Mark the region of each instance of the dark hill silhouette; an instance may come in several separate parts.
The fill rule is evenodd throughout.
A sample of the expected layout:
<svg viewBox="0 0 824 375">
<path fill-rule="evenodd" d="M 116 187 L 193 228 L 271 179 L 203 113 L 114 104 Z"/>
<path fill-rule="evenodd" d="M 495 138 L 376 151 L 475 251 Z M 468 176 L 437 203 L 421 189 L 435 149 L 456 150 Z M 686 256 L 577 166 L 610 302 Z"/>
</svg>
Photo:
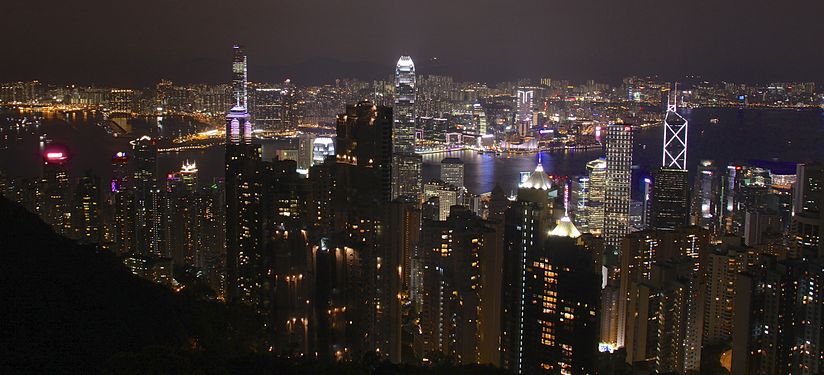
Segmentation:
<svg viewBox="0 0 824 375">
<path fill-rule="evenodd" d="M 114 256 L 74 242 L 56 234 L 34 214 L 0 196 L 0 374 L 30 373 L 178 374 L 475 374 L 503 374 L 502 370 L 480 365 L 454 366 L 447 362 L 430 367 L 388 364 L 371 355 L 352 363 L 321 364 L 316 361 L 278 358 L 266 352 L 261 319 L 242 306 L 231 306 L 208 300 L 186 290 L 179 293 L 136 277 Z"/>
</svg>

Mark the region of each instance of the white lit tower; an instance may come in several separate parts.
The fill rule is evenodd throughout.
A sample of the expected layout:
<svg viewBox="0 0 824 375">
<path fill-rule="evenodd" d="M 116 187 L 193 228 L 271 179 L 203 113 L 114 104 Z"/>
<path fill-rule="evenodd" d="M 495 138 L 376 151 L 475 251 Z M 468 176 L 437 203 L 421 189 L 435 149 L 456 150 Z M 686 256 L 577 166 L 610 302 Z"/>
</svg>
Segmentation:
<svg viewBox="0 0 824 375">
<path fill-rule="evenodd" d="M 667 110 L 664 122 L 664 138 L 662 158 L 662 167 L 666 168 L 675 169 L 686 170 L 687 156 L 687 147 L 688 121 L 677 112 L 677 93 L 673 101 L 668 101 Z"/>
<path fill-rule="evenodd" d="M 392 179 L 392 199 L 399 198 L 411 201 L 421 201 L 421 172 L 422 158 L 415 153 L 415 114 L 416 80 L 414 63 L 409 56 L 401 56 L 396 67 L 393 118 L 392 140 L 393 160 L 391 171 Z"/>
<path fill-rule="evenodd" d="M 662 153 L 662 167 L 653 173 L 652 206 L 651 226 L 662 229 L 672 229 L 687 225 L 689 221 L 689 208 L 688 173 L 686 169 L 687 161 L 687 143 L 688 121 L 677 113 L 677 93 L 672 101 L 668 100 L 667 110 L 664 122 L 664 133 Z"/>
<path fill-rule="evenodd" d="M 393 142 L 393 152 L 411 154 L 415 152 L 415 109 L 416 85 L 415 66 L 410 56 L 401 56 L 397 63 L 395 76 L 394 111 Z"/>
</svg>

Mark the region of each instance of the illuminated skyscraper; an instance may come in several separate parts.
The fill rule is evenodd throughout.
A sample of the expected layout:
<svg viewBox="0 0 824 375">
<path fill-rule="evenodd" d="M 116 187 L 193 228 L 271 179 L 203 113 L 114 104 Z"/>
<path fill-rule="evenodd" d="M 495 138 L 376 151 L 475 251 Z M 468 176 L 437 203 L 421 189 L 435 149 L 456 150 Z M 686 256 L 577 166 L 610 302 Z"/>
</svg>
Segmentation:
<svg viewBox="0 0 824 375">
<path fill-rule="evenodd" d="M 233 71 L 233 85 L 236 101 L 226 117 L 225 189 L 226 193 L 226 293 L 228 300 L 246 303 L 260 309 L 266 301 L 264 276 L 265 272 L 262 239 L 263 235 L 262 228 L 263 224 L 261 204 L 262 197 L 261 170 L 261 147 L 252 143 L 252 127 L 249 114 L 246 109 L 246 56 L 237 44 L 234 48 Z"/>
<path fill-rule="evenodd" d="M 620 124 L 611 124 L 607 127 L 606 154 L 605 210 L 605 222 L 604 233 L 606 253 L 618 257 L 621 246 L 621 241 L 628 231 L 629 227 L 629 215 L 631 184 L 631 170 L 633 155 L 633 131 L 631 126 Z"/>
<path fill-rule="evenodd" d="M 155 141 L 147 135 L 130 142 L 133 151 L 130 160 L 133 173 L 131 181 L 134 190 L 135 230 L 135 253 L 139 255 L 146 255 L 150 253 L 157 242 L 152 235 L 156 235 L 157 224 L 159 217 L 162 213 L 157 212 L 155 205 L 158 201 L 154 198 L 157 178 L 156 174 L 157 168 L 157 146 Z"/>
<path fill-rule="evenodd" d="M 793 214 L 789 233 L 791 237 L 793 248 L 793 256 L 799 258 L 811 258 L 824 256 L 824 241 L 821 241 L 822 229 L 824 225 L 824 216 L 821 211 L 824 201 L 824 165 L 816 163 L 807 163 L 797 165 L 797 177 L 794 192 Z"/>
<path fill-rule="evenodd" d="M 69 159 L 67 151 L 57 148 L 47 149 L 44 155 L 43 176 L 41 183 L 39 194 L 38 211 L 41 216 L 56 232 L 65 236 L 72 236 L 72 210 L 70 204 L 71 187 L 69 181 L 67 165 Z"/>
<path fill-rule="evenodd" d="M 662 158 L 662 167 L 682 170 L 686 170 L 687 162 L 687 149 L 688 121 L 677 112 L 677 93 L 674 102 L 668 104 L 667 111 L 664 122 L 664 138 Z"/>
<path fill-rule="evenodd" d="M 99 179 L 87 173 L 85 176 L 81 177 L 78 183 L 75 194 L 75 206 L 74 225 L 76 232 L 76 236 L 80 242 L 92 244 L 101 244 L 103 231 L 100 212 L 100 204 Z"/>
<path fill-rule="evenodd" d="M 609 124 L 606 131 L 606 170 L 604 220 L 604 276 L 607 282 L 602 292 L 602 304 L 601 341 L 608 345 L 623 346 L 623 338 L 618 336 L 622 319 L 618 307 L 618 291 L 620 284 L 620 268 L 619 264 L 621 246 L 624 238 L 629 230 L 629 219 L 631 184 L 631 172 L 633 148 L 633 131 L 631 126 L 622 124 Z"/>
<path fill-rule="evenodd" d="M 409 56 L 401 56 L 396 66 L 395 85 L 394 114 L 392 136 L 393 147 L 392 180 L 392 199 L 400 197 L 413 201 L 421 201 L 421 174 L 422 158 L 415 153 L 415 120 L 416 79 L 414 63 Z"/>
<path fill-rule="evenodd" d="M 397 64 L 395 76 L 394 123 L 393 128 L 393 153 L 400 153 L 411 154 L 415 152 L 415 113 L 416 83 L 415 66 L 410 56 L 401 56 Z"/>
<path fill-rule="evenodd" d="M 241 45 L 233 45 L 233 64 L 232 62 L 233 79 L 232 83 L 234 99 L 234 104 L 245 108 L 248 104 L 247 99 L 248 99 L 247 92 L 247 58 Z"/>
<path fill-rule="evenodd" d="M 699 226 L 709 230 L 715 234 L 721 234 L 723 227 L 722 207 L 723 203 L 721 199 L 722 195 L 721 176 L 720 171 L 712 160 L 702 160 L 698 168 L 695 178 L 694 186 L 692 193 L 691 224 Z"/>
</svg>

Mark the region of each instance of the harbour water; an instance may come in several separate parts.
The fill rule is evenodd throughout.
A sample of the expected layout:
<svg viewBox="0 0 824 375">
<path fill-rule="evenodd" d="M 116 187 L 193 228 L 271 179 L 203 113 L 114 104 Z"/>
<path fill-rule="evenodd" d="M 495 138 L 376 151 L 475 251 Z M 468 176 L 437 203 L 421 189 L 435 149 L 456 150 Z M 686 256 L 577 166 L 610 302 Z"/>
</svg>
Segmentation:
<svg viewBox="0 0 824 375">
<path fill-rule="evenodd" d="M 776 160 L 792 162 L 824 161 L 824 113 L 820 110 L 796 110 L 703 108 L 684 111 L 684 115 L 690 120 L 688 162 L 689 166 L 697 166 L 701 159 L 712 159 L 722 165 L 730 163 L 747 163 L 753 160 Z M 71 152 L 70 174 L 74 179 L 89 170 L 105 180 L 111 173 L 110 159 L 115 152 L 127 150 L 129 137 L 114 138 L 96 123 L 100 119 L 94 116 L 43 117 L 36 128 L 32 125 L 23 126 L 15 125 L 14 114 L 6 113 L 0 119 L 0 171 L 12 176 L 38 177 L 41 172 L 39 153 L 39 134 L 47 134 L 49 139 L 65 145 Z M 465 164 L 465 182 L 468 189 L 476 193 L 488 192 L 498 183 L 507 193 L 515 190 L 520 172 L 533 170 L 539 158 L 538 154 L 526 155 L 498 156 L 467 151 L 455 151 L 448 153 L 424 155 L 423 179 L 438 178 L 440 160 L 448 156 L 461 158 Z M 158 154 L 159 176 L 178 168 L 186 160 L 198 162 L 200 182 L 207 183 L 223 175 L 223 146 L 218 146 L 203 150 Z M 540 160 L 545 170 L 551 175 L 572 176 L 584 174 L 586 162 L 604 155 L 602 150 L 542 152 Z M 659 126 L 636 131 L 634 161 L 637 179 L 660 165 L 663 129 Z M 161 129 L 155 120 L 145 120 L 146 129 L 166 135 L 178 133 L 196 128 L 189 120 L 171 118 L 160 121 Z"/>
</svg>

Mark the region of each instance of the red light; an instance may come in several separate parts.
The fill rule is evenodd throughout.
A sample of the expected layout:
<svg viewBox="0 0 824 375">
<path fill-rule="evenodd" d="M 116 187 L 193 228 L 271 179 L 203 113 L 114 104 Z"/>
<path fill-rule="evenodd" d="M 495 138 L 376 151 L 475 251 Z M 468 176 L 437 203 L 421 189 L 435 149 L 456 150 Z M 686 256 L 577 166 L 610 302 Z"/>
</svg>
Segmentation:
<svg viewBox="0 0 824 375">
<path fill-rule="evenodd" d="M 740 166 L 736 166 L 735 168 L 736 170 L 740 170 L 743 168 Z"/>
<path fill-rule="evenodd" d="M 62 152 L 47 152 L 45 155 L 46 159 L 50 161 L 61 161 L 67 159 L 67 156 Z"/>
<path fill-rule="evenodd" d="M 625 132 L 627 132 L 631 131 L 631 127 L 629 126 L 625 126 L 624 129 Z"/>
</svg>

